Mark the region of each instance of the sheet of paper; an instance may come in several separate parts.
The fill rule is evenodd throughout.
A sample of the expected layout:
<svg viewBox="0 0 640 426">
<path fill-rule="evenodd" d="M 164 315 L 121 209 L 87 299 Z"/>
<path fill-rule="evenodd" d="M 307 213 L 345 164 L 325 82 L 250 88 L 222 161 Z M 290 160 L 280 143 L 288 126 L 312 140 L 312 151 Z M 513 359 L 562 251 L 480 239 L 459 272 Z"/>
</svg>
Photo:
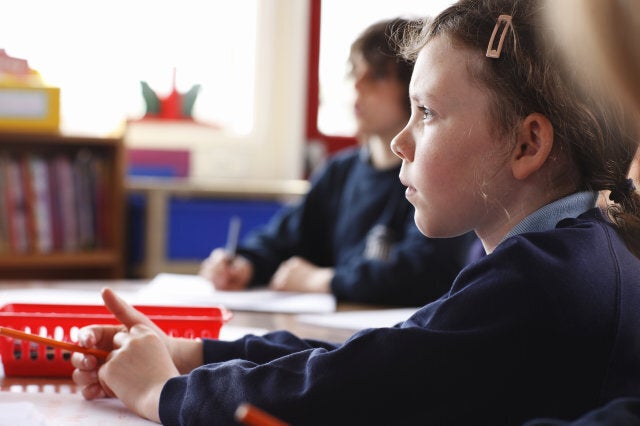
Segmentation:
<svg viewBox="0 0 640 426">
<path fill-rule="evenodd" d="M 196 275 L 161 273 L 133 296 L 133 302 L 138 304 L 157 305 L 167 305 L 208 306 L 220 304 L 231 310 L 291 313 L 325 313 L 336 312 L 336 301 L 334 296 L 330 294 L 325 294 L 294 292 L 284 292 L 261 289 L 250 289 L 242 291 L 221 291 L 215 290 L 212 284 L 203 278 Z"/>
<path fill-rule="evenodd" d="M 26 288 L 22 289 L 16 288 L 0 290 L 0 306 L 10 303 L 28 303 L 75 304 L 88 304 L 93 305 L 98 304 L 102 306 L 103 302 L 98 290 L 68 289 L 36 288 Z"/>
<path fill-rule="evenodd" d="M 246 335 L 250 334 L 254 335 L 259 336 L 266 334 L 269 330 L 261 328 L 247 327 L 238 326 L 230 325 L 224 325 L 220 330 L 219 337 L 218 335 L 219 340 L 232 341 L 240 338 Z"/>
<path fill-rule="evenodd" d="M 299 315 L 296 317 L 297 321 L 308 324 L 326 327 L 356 331 L 367 328 L 390 327 L 409 318 L 414 313 L 420 308 L 406 308 L 375 310 L 364 310 L 340 312 L 320 315 L 314 314 Z"/>
<path fill-rule="evenodd" d="M 112 426 L 127 425 L 137 426 L 157 424 L 140 417 L 128 410 L 119 400 L 111 398 L 90 401 L 84 400 L 79 393 L 17 392 L 3 391 L 0 394 L 0 426 L 28 425 L 57 426 L 92 425 L 108 425 Z M 26 414 L 31 419 L 35 419 L 35 423 L 27 422 L 16 422 L 10 423 L 5 421 L 5 414 L 17 415 L 22 420 Z M 27 413 L 14 413 L 12 409 L 21 408 L 29 409 Z M 44 420 L 40 420 L 44 415 Z"/>
<path fill-rule="evenodd" d="M 18 401 L 16 402 L 0 402 L 0 413 L 3 413 L 0 417 L 0 426 L 30 425 L 31 426 L 46 426 L 48 423 L 45 415 L 37 409 L 37 407 L 32 402 L 24 401 Z"/>
</svg>

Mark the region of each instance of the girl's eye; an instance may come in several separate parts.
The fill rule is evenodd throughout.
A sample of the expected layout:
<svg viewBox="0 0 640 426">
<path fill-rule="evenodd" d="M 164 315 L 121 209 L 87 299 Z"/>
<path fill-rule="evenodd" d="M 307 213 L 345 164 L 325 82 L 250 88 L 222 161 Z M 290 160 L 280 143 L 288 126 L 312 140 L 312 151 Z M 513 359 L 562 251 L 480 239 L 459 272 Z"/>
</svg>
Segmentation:
<svg viewBox="0 0 640 426">
<path fill-rule="evenodd" d="M 418 106 L 418 110 L 422 113 L 422 118 L 423 120 L 427 120 L 431 118 L 433 116 L 433 112 L 428 108 L 424 106 Z"/>
</svg>

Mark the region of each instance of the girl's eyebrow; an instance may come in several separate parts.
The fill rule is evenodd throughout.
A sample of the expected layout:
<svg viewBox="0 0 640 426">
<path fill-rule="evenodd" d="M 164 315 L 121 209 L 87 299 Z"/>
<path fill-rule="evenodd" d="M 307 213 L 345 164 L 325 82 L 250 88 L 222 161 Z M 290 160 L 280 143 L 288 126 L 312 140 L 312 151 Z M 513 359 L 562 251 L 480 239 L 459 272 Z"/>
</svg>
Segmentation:
<svg viewBox="0 0 640 426">
<path fill-rule="evenodd" d="M 417 104 L 423 104 L 429 102 L 437 102 L 438 98 L 438 97 L 430 93 L 422 93 L 418 94 L 414 92 L 410 92 L 409 99 Z"/>
</svg>

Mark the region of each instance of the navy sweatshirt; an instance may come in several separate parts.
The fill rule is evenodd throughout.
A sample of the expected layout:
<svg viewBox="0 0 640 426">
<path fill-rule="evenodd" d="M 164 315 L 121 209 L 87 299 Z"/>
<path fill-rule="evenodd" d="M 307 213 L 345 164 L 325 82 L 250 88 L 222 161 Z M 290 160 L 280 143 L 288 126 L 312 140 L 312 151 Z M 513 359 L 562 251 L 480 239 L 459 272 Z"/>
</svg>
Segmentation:
<svg viewBox="0 0 640 426">
<path fill-rule="evenodd" d="M 293 256 L 300 256 L 318 266 L 336 268 L 331 284 L 331 290 L 338 300 L 345 301 L 391 305 L 420 306 L 437 298 L 449 289 L 453 280 L 466 261 L 468 249 L 475 236 L 471 233 L 461 237 L 449 239 L 430 239 L 421 234 L 415 225 L 413 206 L 405 199 L 405 189 L 399 180 L 399 167 L 381 171 L 372 168 L 365 148 L 351 148 L 336 154 L 315 178 L 307 195 L 296 205 L 284 209 L 264 228 L 248 236 L 238 248 L 238 253 L 250 259 L 254 266 L 254 274 L 251 285 L 267 284 L 280 263 Z"/>
<path fill-rule="evenodd" d="M 165 383 L 160 402 L 160 416 L 164 424 L 234 424 L 233 414 L 240 402 L 248 401 L 295 425 L 363 425 L 519 425 L 532 418 L 572 419 L 617 397 L 640 395 L 640 263 L 597 209 L 592 209 L 576 218 L 563 219 L 551 230 L 524 233 L 507 238 L 492 253 L 463 268 L 447 294 L 418 310 L 412 317 L 394 327 L 362 330 L 341 344 L 300 339 L 283 330 L 260 337 L 250 335 L 233 342 L 205 340 L 203 350 L 205 365 Z"/>
</svg>

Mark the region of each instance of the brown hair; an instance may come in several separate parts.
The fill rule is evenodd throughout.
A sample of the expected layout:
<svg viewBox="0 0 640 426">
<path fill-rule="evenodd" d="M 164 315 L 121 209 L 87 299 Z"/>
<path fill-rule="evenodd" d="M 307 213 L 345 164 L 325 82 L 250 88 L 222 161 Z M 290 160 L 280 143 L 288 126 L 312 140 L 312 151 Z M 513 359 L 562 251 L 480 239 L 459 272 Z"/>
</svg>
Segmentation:
<svg viewBox="0 0 640 426">
<path fill-rule="evenodd" d="M 616 96 L 628 97 L 634 108 L 640 111 L 640 51 L 637 46 L 640 35 L 640 4 L 636 1 L 614 0 L 548 0 L 547 17 L 555 31 L 564 53 L 574 65 L 578 67 L 581 73 L 601 73 L 614 87 Z"/>
<path fill-rule="evenodd" d="M 377 22 L 367 27 L 351 45 L 349 58 L 352 65 L 355 55 L 361 55 L 372 70 L 375 75 L 381 77 L 388 77 L 396 79 L 405 88 L 403 100 L 406 106 L 407 114 L 410 114 L 410 108 L 408 90 L 413 68 L 413 61 L 408 60 L 399 54 L 399 47 L 396 41 L 402 39 L 405 32 L 421 26 L 421 21 L 397 18 Z"/>
<path fill-rule="evenodd" d="M 628 186 L 627 174 L 637 146 L 635 128 L 621 106 L 592 95 L 585 84 L 580 84 L 561 66 L 559 53 L 555 51 L 553 42 L 544 38 L 554 34 L 545 24 L 542 15 L 544 2 L 535 0 L 461 0 L 445 10 L 420 32 L 404 39 L 403 54 L 410 59 L 415 58 L 422 47 L 435 37 L 446 36 L 454 43 L 477 52 L 481 65 L 474 67 L 470 62 L 469 71 L 492 96 L 492 109 L 487 113 L 501 135 L 512 134 L 523 118 L 532 113 L 541 113 L 549 119 L 554 129 L 553 156 L 567 158 L 575 167 L 566 167 L 553 180 L 559 185 L 570 185 L 569 190 L 622 190 L 616 204 L 609 210 L 610 216 L 630 249 L 640 258 L 640 195 Z M 510 15 L 512 19 L 500 56 L 496 58 L 485 57 L 489 40 L 498 18 L 502 14 Z"/>
</svg>

